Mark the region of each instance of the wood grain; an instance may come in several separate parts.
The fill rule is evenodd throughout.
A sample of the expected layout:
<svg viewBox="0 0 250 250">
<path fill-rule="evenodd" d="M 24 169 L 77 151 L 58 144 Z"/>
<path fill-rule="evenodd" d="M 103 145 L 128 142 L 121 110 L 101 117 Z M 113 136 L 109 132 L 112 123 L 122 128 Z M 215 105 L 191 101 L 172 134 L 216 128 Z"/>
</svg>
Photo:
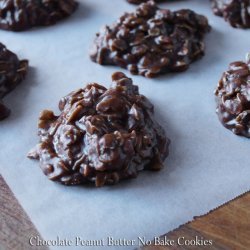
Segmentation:
<svg viewBox="0 0 250 250">
<path fill-rule="evenodd" d="M 140 248 L 144 250 L 165 250 L 169 249 L 173 250 L 178 249 L 190 249 L 195 250 L 202 249 L 225 250 L 250 250 L 250 191 L 232 201 L 207 214 L 207 215 L 195 218 L 195 220 L 182 226 L 175 230 L 161 236 L 162 240 L 165 236 L 169 239 L 173 239 L 176 244 L 173 246 L 157 246 L 153 245 Z M 185 237 L 185 239 L 194 239 L 196 236 L 200 239 L 212 240 L 212 246 L 180 246 L 176 243 L 179 237 Z"/>
<path fill-rule="evenodd" d="M 48 250 L 48 247 L 32 247 L 29 243 L 29 239 L 31 236 L 35 236 L 39 235 L 38 231 L 37 231 L 27 215 L 22 208 L 7 185 L 0 174 L 0 250 L 28 250 L 32 249 L 41 250 Z"/>
</svg>

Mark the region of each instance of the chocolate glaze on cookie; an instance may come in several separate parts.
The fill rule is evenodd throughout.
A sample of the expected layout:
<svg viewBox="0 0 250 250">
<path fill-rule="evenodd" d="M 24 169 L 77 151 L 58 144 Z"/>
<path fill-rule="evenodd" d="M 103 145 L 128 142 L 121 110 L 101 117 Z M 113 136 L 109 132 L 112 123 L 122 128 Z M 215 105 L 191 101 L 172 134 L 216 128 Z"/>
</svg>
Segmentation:
<svg viewBox="0 0 250 250">
<path fill-rule="evenodd" d="M 0 28 L 3 29 L 15 31 L 20 31 L 29 29 L 33 27 L 40 26 L 46 26 L 54 24 L 60 20 L 66 18 L 74 12 L 77 7 L 77 3 L 73 0 L 24 0 L 20 1 L 12 0 L 3 0 L 0 4 Z"/>
<path fill-rule="evenodd" d="M 1 42 L 0 45 L 0 120 L 3 120 L 5 118 L 10 114 L 10 110 L 3 104 L 2 99 L 2 98 L 16 87 L 25 77 L 27 73 L 28 65 L 28 61 L 26 60 L 19 60 L 17 56 L 6 48 Z"/>
<path fill-rule="evenodd" d="M 160 170 L 163 166 L 163 162 L 168 154 L 169 139 L 165 135 L 163 128 L 154 120 L 154 107 L 146 97 L 139 94 L 137 85 L 133 85 L 132 80 L 119 71 L 112 75 L 112 86 L 108 89 L 96 83 L 89 84 L 84 88 L 73 92 L 60 100 L 59 107 L 61 113 L 57 116 L 51 111 L 46 110 L 41 113 L 39 120 L 39 131 L 40 143 L 27 155 L 31 158 L 40 160 L 40 166 L 44 173 L 51 180 L 60 182 L 67 185 L 75 185 L 90 182 L 94 182 L 97 187 L 107 184 L 114 184 L 123 179 L 135 178 L 140 170 Z"/>
<path fill-rule="evenodd" d="M 177 11 L 172 11 L 165 9 L 159 9 L 153 0 L 140 5 L 134 13 L 126 13 L 117 20 L 113 25 L 104 27 L 96 36 L 93 46 L 89 55 L 93 61 L 103 65 L 117 65 L 123 68 L 127 68 L 132 74 L 138 74 L 148 77 L 153 77 L 168 72 L 184 71 L 188 68 L 190 63 L 204 55 L 204 44 L 203 40 L 204 36 L 210 29 L 207 18 L 192 11 L 185 9 Z"/>
<path fill-rule="evenodd" d="M 250 58 L 249 56 L 246 62 L 239 61 L 231 63 L 228 70 L 224 72 L 215 92 L 217 103 L 217 109 L 216 111 L 221 122 L 226 128 L 230 129 L 233 133 L 247 137 L 250 137 Z"/>
<path fill-rule="evenodd" d="M 250 28 L 250 0 L 211 0 L 212 7 L 214 14 L 223 17 L 232 27 L 239 28 Z"/>
</svg>

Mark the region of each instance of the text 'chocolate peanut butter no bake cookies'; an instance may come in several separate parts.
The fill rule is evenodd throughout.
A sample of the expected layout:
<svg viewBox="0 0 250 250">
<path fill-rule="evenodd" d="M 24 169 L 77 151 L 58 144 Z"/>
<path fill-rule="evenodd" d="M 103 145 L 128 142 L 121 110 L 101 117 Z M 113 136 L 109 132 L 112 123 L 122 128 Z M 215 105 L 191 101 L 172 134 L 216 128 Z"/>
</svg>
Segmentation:
<svg viewBox="0 0 250 250">
<path fill-rule="evenodd" d="M 204 55 L 205 48 L 203 39 L 205 35 L 210 29 L 207 18 L 192 11 L 187 9 L 183 9 L 178 11 L 171 11 L 167 9 L 159 9 L 153 0 L 140 5 L 134 13 L 126 13 L 119 18 L 115 23 L 110 26 L 106 26 L 97 34 L 89 56 L 93 61 L 102 65 L 116 65 L 127 69 L 133 74 L 137 74 L 148 77 L 153 77 L 168 72 L 185 71 L 189 66 L 189 64 Z"/>
<path fill-rule="evenodd" d="M 51 180 L 60 182 L 67 185 L 73 185 L 94 182 L 97 187 L 107 184 L 114 184 L 122 179 L 135 178 L 140 170 L 158 170 L 162 168 L 163 162 L 168 155 L 169 139 L 167 138 L 163 129 L 154 119 L 154 107 L 146 97 L 140 94 L 136 85 L 133 85 L 132 80 L 119 71 L 112 75 L 112 86 L 108 89 L 96 83 L 89 84 L 84 88 L 71 93 L 60 100 L 59 107 L 61 113 L 57 116 L 51 111 L 46 110 L 41 113 L 39 120 L 39 132 L 40 142 L 27 156 L 40 161 L 40 166 L 44 173 Z"/>
<path fill-rule="evenodd" d="M 19 60 L 17 56 L 12 52 L 7 49 L 1 42 L 0 44 L 0 120 L 2 120 L 9 116 L 10 112 L 10 110 L 3 104 L 2 99 L 2 98 L 16 87 L 25 77 L 27 73 L 28 67 L 28 61 L 26 60 Z"/>
<path fill-rule="evenodd" d="M 76 1 L 72 0 L 23 0 L 19 1 L 15 0 L 2 0 L 0 3 L 0 28 L 6 30 L 19 31 L 26 30 L 38 26 L 46 26 L 54 24 L 60 20 L 65 18 L 71 15 L 76 9 L 78 5 Z"/>
<path fill-rule="evenodd" d="M 217 113 L 221 122 L 226 128 L 230 129 L 233 133 L 247 137 L 250 137 L 250 57 L 248 54 L 246 62 L 241 61 L 237 61 L 230 64 L 228 71 L 224 72 L 215 92 L 217 103 Z"/>
</svg>

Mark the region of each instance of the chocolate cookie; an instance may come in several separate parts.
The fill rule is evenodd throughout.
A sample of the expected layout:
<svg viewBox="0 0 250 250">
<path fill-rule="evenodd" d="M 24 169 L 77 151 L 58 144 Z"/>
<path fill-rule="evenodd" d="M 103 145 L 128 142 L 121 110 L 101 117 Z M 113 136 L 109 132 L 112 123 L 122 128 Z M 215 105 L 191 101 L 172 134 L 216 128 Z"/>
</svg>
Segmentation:
<svg viewBox="0 0 250 250">
<path fill-rule="evenodd" d="M 217 107 L 216 111 L 222 124 L 227 128 L 233 131 L 233 133 L 247 137 L 250 137 L 250 57 L 248 57 L 247 62 L 238 61 L 230 64 L 228 71 L 224 72 L 222 77 L 215 92 L 217 103 Z"/>
<path fill-rule="evenodd" d="M 15 88 L 25 77 L 27 72 L 28 66 L 28 61 L 26 60 L 19 60 L 17 56 L 6 48 L 1 42 L 0 45 L 0 120 L 4 119 L 5 118 L 10 114 L 10 110 L 4 105 L 1 99 L 7 94 Z"/>
<path fill-rule="evenodd" d="M 54 24 L 60 20 L 67 17 L 73 13 L 77 7 L 77 3 L 73 0 L 24 0 L 20 1 L 12 0 L 4 0 L 0 5 L 0 28 L 3 29 L 15 31 L 20 31 L 29 29 L 36 26 L 46 26 Z"/>
<path fill-rule="evenodd" d="M 214 14 L 222 17 L 228 22 L 229 22 L 232 27 L 239 28 L 250 28 L 250 0 L 211 0 L 212 6 L 212 7 Z"/>
<path fill-rule="evenodd" d="M 120 179 L 135 178 L 140 170 L 158 170 L 162 168 L 164 160 L 168 154 L 169 139 L 166 138 L 164 130 L 154 119 L 154 107 L 145 96 L 139 94 L 137 86 L 133 85 L 132 80 L 119 71 L 112 75 L 113 82 L 109 90 L 96 83 L 89 84 L 84 88 L 76 91 L 61 99 L 59 106 L 61 113 L 57 116 L 51 111 L 46 110 L 41 113 L 39 120 L 39 129 L 40 143 L 28 155 L 28 157 L 40 160 L 40 166 L 44 173 L 50 180 L 57 181 L 67 185 L 73 185 L 91 182 L 95 182 L 96 187 L 102 186 L 106 184 L 116 184 Z"/>
<path fill-rule="evenodd" d="M 211 29 L 205 16 L 201 16 L 190 10 L 171 11 L 166 9 L 159 9 L 153 0 L 148 2 L 140 5 L 134 13 L 126 13 L 116 22 L 112 26 L 107 26 L 97 34 L 90 55 L 93 61 L 103 65 L 117 65 L 123 68 L 127 68 L 132 74 L 138 74 L 148 77 L 154 77 L 160 74 L 173 71 L 183 71 L 187 69 L 190 63 L 204 55 L 204 43 L 203 41 L 204 35 Z"/>
</svg>

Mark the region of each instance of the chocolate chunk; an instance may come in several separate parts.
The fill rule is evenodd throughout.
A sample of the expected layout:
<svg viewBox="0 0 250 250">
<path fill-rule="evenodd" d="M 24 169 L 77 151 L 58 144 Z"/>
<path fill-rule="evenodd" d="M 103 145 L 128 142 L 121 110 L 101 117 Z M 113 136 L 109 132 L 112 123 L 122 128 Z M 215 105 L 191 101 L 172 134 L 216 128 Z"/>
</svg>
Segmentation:
<svg viewBox="0 0 250 250">
<path fill-rule="evenodd" d="M 107 26 L 97 34 L 90 55 L 93 61 L 103 65 L 117 65 L 123 68 L 127 68 L 132 74 L 139 74 L 148 77 L 154 77 L 160 74 L 172 71 L 183 71 L 187 69 L 190 63 L 204 55 L 204 44 L 203 40 L 204 36 L 210 29 L 206 17 L 197 14 L 190 10 L 171 11 L 166 9 L 159 9 L 153 1 L 148 2 L 140 5 L 135 12 L 130 14 L 126 13 L 115 23 L 111 26 Z"/>
<path fill-rule="evenodd" d="M 222 17 L 228 22 L 229 22 L 232 27 L 239 28 L 250 28 L 250 0 L 211 0 L 212 7 L 214 14 Z"/>
<path fill-rule="evenodd" d="M 229 65 L 228 71 L 224 72 L 215 92 L 217 103 L 217 107 L 216 111 L 221 122 L 226 128 L 230 129 L 233 133 L 247 137 L 250 137 L 250 56 L 246 63 L 241 61 L 234 62 Z"/>
<path fill-rule="evenodd" d="M 96 83 L 89 84 L 84 88 L 73 92 L 60 100 L 59 107 L 61 113 L 57 117 L 52 111 L 44 110 L 41 114 L 39 120 L 39 130 L 40 142 L 28 155 L 28 157 L 40 160 L 40 166 L 44 173 L 51 180 L 60 182 L 67 185 L 73 185 L 94 182 L 97 187 L 107 184 L 114 184 L 123 179 L 135 178 L 140 170 L 158 170 L 162 168 L 164 159 L 168 156 L 168 148 L 170 141 L 166 138 L 164 130 L 154 119 L 154 107 L 146 97 L 139 94 L 137 85 L 133 85 L 132 80 L 121 72 L 117 72 L 112 75 L 112 86 L 108 89 Z"/>
<path fill-rule="evenodd" d="M 23 1 L 9 0 L 4 0 L 0 5 L 0 28 L 3 29 L 15 31 L 20 31 L 29 29 L 36 26 L 46 26 L 54 24 L 60 20 L 67 17 L 72 14 L 75 10 L 77 6 L 77 2 L 73 0 L 27 0 Z"/>
<path fill-rule="evenodd" d="M 27 72 L 28 66 L 28 61 L 26 60 L 19 60 L 17 56 L 6 48 L 1 42 L 0 44 L 0 120 L 4 119 L 5 118 L 10 114 L 10 110 L 6 107 L 4 105 L 1 100 L 4 96 L 14 89 L 25 77 Z"/>
</svg>

